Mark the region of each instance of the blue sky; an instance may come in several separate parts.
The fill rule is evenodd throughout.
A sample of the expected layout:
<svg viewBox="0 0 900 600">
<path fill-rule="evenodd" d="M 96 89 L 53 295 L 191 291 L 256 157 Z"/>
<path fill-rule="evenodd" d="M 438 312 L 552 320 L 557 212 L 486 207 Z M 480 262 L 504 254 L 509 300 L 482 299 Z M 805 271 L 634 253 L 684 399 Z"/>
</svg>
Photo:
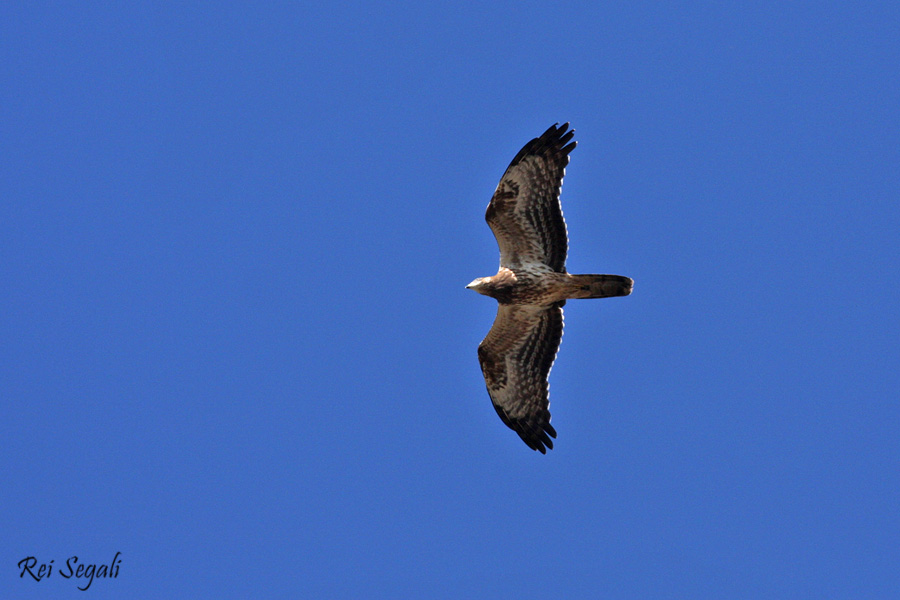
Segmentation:
<svg viewBox="0 0 900 600">
<path fill-rule="evenodd" d="M 72 597 L 81 581 L 61 577 L 67 558 L 100 565 L 122 552 L 118 578 L 93 580 L 93 598 L 512 598 L 893 598 L 900 592 L 900 269 L 900 11 L 895 3 L 423 3 L 26 3 L 4 5 L 0 22 L 0 195 L 0 386 L 3 489 L 0 587 L 17 598 Z M 556 448 L 545 457 L 532 451 L 498 420 L 485 391 L 475 351 L 493 321 L 496 303 L 463 287 L 497 268 L 497 247 L 482 215 L 500 175 L 520 146 L 555 122 L 571 121 L 578 141 L 562 192 L 570 239 L 569 270 L 630 275 L 637 282 L 631 297 L 568 303 L 564 341 L 550 380 Z M 30 555 L 56 569 L 41 582 L 21 577 L 17 563 Z"/>
</svg>

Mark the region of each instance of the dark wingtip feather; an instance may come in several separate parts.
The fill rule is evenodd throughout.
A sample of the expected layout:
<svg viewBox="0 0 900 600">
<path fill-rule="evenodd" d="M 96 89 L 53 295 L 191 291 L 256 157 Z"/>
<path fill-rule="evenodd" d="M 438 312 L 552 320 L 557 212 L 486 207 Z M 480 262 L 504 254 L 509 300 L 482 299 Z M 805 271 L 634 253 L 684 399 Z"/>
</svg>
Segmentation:
<svg viewBox="0 0 900 600">
<path fill-rule="evenodd" d="M 577 142 L 573 141 L 569 143 L 573 138 L 575 130 L 573 129 L 567 131 L 570 123 L 566 122 L 560 127 L 558 123 L 551 126 L 539 137 L 531 140 L 519 151 L 509 165 L 511 167 L 517 164 L 528 155 L 543 155 L 549 150 L 557 150 L 565 163 L 568 163 L 568 154 L 577 146 Z"/>
<path fill-rule="evenodd" d="M 549 422 L 550 416 L 549 411 L 530 419 L 510 419 L 500 407 L 493 405 L 504 424 L 517 433 L 526 445 L 532 449 L 545 454 L 548 449 L 553 450 L 553 443 L 551 438 L 557 438 L 557 432 Z"/>
</svg>

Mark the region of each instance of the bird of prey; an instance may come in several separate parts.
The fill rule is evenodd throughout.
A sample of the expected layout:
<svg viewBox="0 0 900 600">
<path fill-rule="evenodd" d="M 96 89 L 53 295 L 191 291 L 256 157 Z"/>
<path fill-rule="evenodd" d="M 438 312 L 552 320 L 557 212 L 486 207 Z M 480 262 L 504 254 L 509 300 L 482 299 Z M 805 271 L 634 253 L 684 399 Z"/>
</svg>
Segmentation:
<svg viewBox="0 0 900 600">
<path fill-rule="evenodd" d="M 563 330 L 563 307 L 568 299 L 601 298 L 630 295 L 634 280 L 624 276 L 595 274 L 571 275 L 566 272 L 568 237 L 559 199 L 569 154 L 576 146 L 567 124 L 550 126 L 540 137 L 529 141 L 513 159 L 500 181 L 487 208 L 486 219 L 500 248 L 500 267 L 497 275 L 475 279 L 465 287 L 498 300 L 498 312 L 490 331 L 478 347 L 478 355 L 489 396 L 501 420 L 518 434 L 529 447 L 546 454 L 557 434 L 550 422 L 548 377 L 561 341 Z"/>
</svg>

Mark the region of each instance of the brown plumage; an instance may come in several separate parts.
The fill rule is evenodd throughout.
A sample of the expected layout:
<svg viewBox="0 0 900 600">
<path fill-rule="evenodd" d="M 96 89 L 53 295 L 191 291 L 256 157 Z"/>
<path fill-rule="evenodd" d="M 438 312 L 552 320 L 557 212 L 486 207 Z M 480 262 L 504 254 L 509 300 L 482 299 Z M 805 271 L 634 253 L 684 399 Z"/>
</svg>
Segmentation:
<svg viewBox="0 0 900 600">
<path fill-rule="evenodd" d="M 542 136 L 527 143 L 514 158 L 504 174 L 487 208 L 486 219 L 494 234 L 500 249 L 500 268 L 496 276 L 476 279 L 466 287 L 496 299 L 499 304 L 497 316 L 491 329 L 477 349 L 489 396 L 501 420 L 519 435 L 528 446 L 543 453 L 552 448 L 556 432 L 550 423 L 548 378 L 561 341 L 563 329 L 563 307 L 567 299 L 625 296 L 632 292 L 633 280 L 615 275 L 569 275 L 565 267 L 568 239 L 559 198 L 569 154 L 576 146 L 567 124 L 551 126 Z"/>
</svg>

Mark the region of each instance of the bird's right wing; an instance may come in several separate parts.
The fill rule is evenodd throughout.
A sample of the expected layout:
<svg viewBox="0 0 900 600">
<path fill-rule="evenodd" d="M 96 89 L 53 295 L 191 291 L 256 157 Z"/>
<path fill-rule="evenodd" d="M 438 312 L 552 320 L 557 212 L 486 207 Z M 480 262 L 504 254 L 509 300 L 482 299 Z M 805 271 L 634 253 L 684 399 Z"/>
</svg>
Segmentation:
<svg viewBox="0 0 900 600">
<path fill-rule="evenodd" d="M 563 332 L 563 314 L 561 302 L 549 307 L 500 304 L 493 326 L 478 348 L 478 354 L 487 389 L 495 409 L 504 423 L 516 432 L 529 447 L 542 453 L 553 447 L 551 437 L 556 438 L 556 432 L 550 423 L 548 377 L 560 345 Z"/>
</svg>

